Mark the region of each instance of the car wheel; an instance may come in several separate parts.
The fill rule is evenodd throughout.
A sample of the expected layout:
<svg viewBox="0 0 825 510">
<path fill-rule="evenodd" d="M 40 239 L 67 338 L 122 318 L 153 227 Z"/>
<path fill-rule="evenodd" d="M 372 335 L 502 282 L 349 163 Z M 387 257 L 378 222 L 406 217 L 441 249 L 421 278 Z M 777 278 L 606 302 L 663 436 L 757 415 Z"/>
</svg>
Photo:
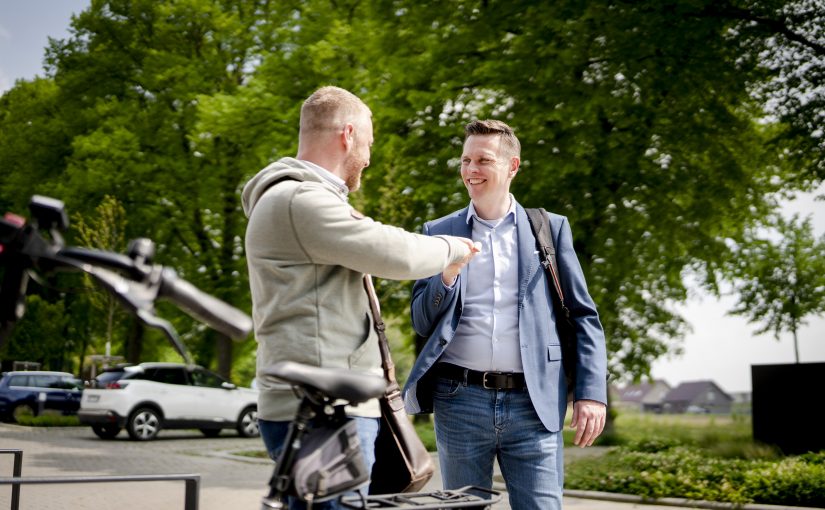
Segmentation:
<svg viewBox="0 0 825 510">
<path fill-rule="evenodd" d="M 131 439 L 135 440 L 144 441 L 154 439 L 160 430 L 161 426 L 161 421 L 158 412 L 151 408 L 144 407 L 133 412 L 128 421 L 127 426 L 128 433 Z"/>
<path fill-rule="evenodd" d="M 112 439 L 118 435 L 121 429 L 121 428 L 116 425 L 92 425 L 91 427 L 93 431 L 99 438 L 104 439 Z"/>
<path fill-rule="evenodd" d="M 37 414 L 34 408 L 27 404 L 21 404 L 16 406 L 12 412 L 12 416 L 16 422 L 19 422 L 21 417 L 26 416 L 36 416 Z"/>
<path fill-rule="evenodd" d="M 251 407 L 245 409 L 241 414 L 238 420 L 236 428 L 240 436 L 248 438 L 260 436 L 257 419 L 257 410 Z"/>
<path fill-rule="evenodd" d="M 221 430 L 222 429 L 199 429 L 202 434 L 206 437 L 208 438 L 212 438 L 216 437 L 220 434 Z"/>
</svg>

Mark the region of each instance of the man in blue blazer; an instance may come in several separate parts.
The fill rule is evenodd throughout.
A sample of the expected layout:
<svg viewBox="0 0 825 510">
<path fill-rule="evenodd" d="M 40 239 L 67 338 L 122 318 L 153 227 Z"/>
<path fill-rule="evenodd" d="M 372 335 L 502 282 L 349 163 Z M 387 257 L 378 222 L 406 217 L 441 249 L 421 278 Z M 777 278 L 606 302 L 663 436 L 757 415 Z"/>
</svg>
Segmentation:
<svg viewBox="0 0 825 510">
<path fill-rule="evenodd" d="M 445 490 L 471 485 L 492 488 L 493 461 L 497 458 L 507 486 L 511 508 L 526 510 L 561 508 L 563 483 L 563 427 L 567 406 L 567 387 L 550 291 L 526 212 L 508 191 L 520 166 L 520 144 L 512 129 L 502 121 L 488 120 L 467 124 L 461 163 L 461 176 L 472 202 L 468 207 L 424 225 L 424 234 L 470 237 L 481 250 L 448 267 L 442 274 L 415 282 L 411 308 L 414 330 L 428 340 L 413 367 L 403 392 L 409 414 L 434 412 L 436 438 Z M 577 332 L 576 380 L 571 426 L 576 429 L 574 444 L 589 447 L 604 429 L 607 397 L 607 363 L 604 333 L 573 247 L 571 230 L 565 217 L 550 213 L 549 224 L 554 243 L 561 286 Z"/>
</svg>

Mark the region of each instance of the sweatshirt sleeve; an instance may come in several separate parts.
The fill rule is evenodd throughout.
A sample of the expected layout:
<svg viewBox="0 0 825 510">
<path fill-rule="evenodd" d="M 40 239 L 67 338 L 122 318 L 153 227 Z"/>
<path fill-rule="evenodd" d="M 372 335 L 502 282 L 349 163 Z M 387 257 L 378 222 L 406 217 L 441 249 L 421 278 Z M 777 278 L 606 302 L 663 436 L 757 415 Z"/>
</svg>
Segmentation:
<svg viewBox="0 0 825 510">
<path fill-rule="evenodd" d="M 301 247 L 308 259 L 317 264 L 341 265 L 350 269 L 382 278 L 399 280 L 418 279 L 441 273 L 448 265 L 460 260 L 469 254 L 469 248 L 457 238 L 449 236 L 432 237 L 408 232 L 400 228 L 382 224 L 360 213 L 320 185 L 306 184 L 298 187 L 291 198 L 288 219 Z"/>
</svg>

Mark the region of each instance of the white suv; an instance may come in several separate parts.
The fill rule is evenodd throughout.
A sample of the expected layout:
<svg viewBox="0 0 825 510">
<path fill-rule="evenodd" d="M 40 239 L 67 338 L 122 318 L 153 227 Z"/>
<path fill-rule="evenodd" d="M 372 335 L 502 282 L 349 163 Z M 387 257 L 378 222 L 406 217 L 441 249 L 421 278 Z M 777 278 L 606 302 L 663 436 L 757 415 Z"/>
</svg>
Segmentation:
<svg viewBox="0 0 825 510">
<path fill-rule="evenodd" d="M 106 370 L 92 382 L 92 387 L 84 389 L 78 416 L 81 423 L 89 425 L 98 437 L 112 439 L 125 427 L 132 440 L 152 440 L 162 428 L 172 429 L 197 428 L 207 437 L 217 436 L 223 428 L 234 428 L 243 437 L 259 436 L 257 421 L 257 391 L 249 388 L 240 388 L 204 368 L 176 363 L 144 363 L 134 366 L 124 366 Z"/>
</svg>

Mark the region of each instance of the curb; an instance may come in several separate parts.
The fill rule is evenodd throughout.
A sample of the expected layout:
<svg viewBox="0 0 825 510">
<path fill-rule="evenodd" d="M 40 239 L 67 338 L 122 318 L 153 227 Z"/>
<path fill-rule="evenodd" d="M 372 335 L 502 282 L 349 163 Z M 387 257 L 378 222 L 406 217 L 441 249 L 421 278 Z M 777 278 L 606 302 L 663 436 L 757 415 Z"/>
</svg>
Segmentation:
<svg viewBox="0 0 825 510">
<path fill-rule="evenodd" d="M 807 507 L 745 503 L 718 502 L 680 498 L 649 498 L 640 496 L 616 493 L 564 489 L 564 496 L 585 499 L 591 499 L 632 504 L 642 504 L 679 507 L 698 508 L 717 510 L 778 510 L 782 509 L 795 510 L 822 510 L 817 507 Z"/>
</svg>

